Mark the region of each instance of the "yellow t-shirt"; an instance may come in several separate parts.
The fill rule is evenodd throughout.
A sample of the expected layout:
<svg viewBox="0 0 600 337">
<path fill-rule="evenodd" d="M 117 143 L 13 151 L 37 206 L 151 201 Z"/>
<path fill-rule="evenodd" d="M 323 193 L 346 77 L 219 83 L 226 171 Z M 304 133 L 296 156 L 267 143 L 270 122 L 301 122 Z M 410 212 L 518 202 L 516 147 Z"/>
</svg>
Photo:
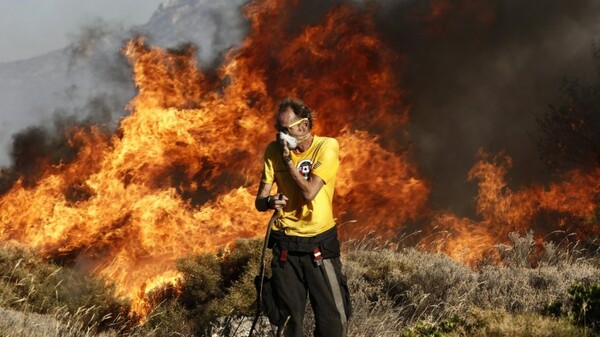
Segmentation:
<svg viewBox="0 0 600 337">
<path fill-rule="evenodd" d="M 307 179 L 312 174 L 321 178 L 325 183 L 312 201 L 308 202 L 304 199 L 299 188 L 294 181 L 283 162 L 280 145 L 276 142 L 271 142 L 267 147 L 264 157 L 264 167 L 261 182 L 268 184 L 276 183 L 278 191 L 288 197 L 287 203 L 277 222 L 273 225 L 273 230 L 283 230 L 286 235 L 305 237 L 315 236 L 335 226 L 335 222 L 333 217 L 332 204 L 336 175 L 339 164 L 339 144 L 335 138 L 314 136 L 311 146 L 304 153 L 297 154 L 291 151 L 291 159 L 296 167 Z"/>
</svg>

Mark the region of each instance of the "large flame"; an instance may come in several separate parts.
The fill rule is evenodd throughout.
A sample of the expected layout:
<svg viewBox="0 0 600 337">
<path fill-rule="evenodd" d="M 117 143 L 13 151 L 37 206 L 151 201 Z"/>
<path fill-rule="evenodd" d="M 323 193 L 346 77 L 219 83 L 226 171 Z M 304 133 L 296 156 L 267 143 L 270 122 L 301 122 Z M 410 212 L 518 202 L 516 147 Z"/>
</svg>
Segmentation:
<svg viewBox="0 0 600 337">
<path fill-rule="evenodd" d="M 408 121 L 408 108 L 404 103 L 391 67 L 397 59 L 378 39 L 369 17 L 345 6 L 332 10 L 322 22 L 295 34 L 289 33 L 280 18 L 273 15 L 277 6 L 295 6 L 284 2 L 259 2 L 245 7 L 253 29 L 241 48 L 229 53 L 214 79 L 197 68 L 193 47 L 176 52 L 146 46 L 143 38 L 132 39 L 122 50 L 131 62 L 139 93 L 128 106 L 132 114 L 122 120 L 117 135 L 105 135 L 96 128 L 73 130 L 70 135 L 71 144 L 79 150 L 76 159 L 56 166 L 46 165 L 34 184 L 25 184 L 22 177 L 0 199 L 0 239 L 13 240 L 116 282 L 120 294 L 133 298 L 134 310 L 143 315 L 149 310 L 143 298 L 155 287 L 179 279 L 174 266 L 176 259 L 195 253 L 214 250 L 240 237 L 255 237 L 264 231 L 267 216 L 254 210 L 253 201 L 259 177 L 262 152 L 274 134 L 272 124 L 277 101 L 284 96 L 301 97 L 318 112 L 315 132 L 338 137 L 342 150 L 337 205 L 338 221 L 357 220 L 344 228 L 349 234 L 385 226 L 391 228 L 417 216 L 427 200 L 428 188 L 408 159 L 403 136 L 399 133 Z M 398 211 L 388 214 L 374 210 L 402 204 Z M 382 130 L 380 136 L 369 133 L 370 128 Z"/>
<path fill-rule="evenodd" d="M 506 239 L 511 231 L 523 233 L 534 229 L 538 234 L 545 235 L 557 230 L 567 233 L 575 233 L 579 239 L 584 239 L 600 231 L 596 218 L 600 194 L 600 168 L 587 172 L 573 170 L 565 174 L 563 181 L 551 184 L 547 187 L 537 184 L 514 191 L 507 185 L 506 176 L 512 164 L 512 158 L 503 154 L 492 156 L 480 150 L 480 159 L 469 172 L 468 179 L 478 181 L 479 192 L 476 198 L 477 213 L 482 219 L 478 221 L 457 217 L 451 214 L 440 214 L 432 221 L 436 226 L 450 233 L 441 249 L 453 257 L 462 261 L 471 262 L 475 261 L 496 244 Z M 536 220 L 545 222 L 536 224 Z"/>
<path fill-rule="evenodd" d="M 426 207 L 430 187 L 420 176 L 410 156 L 411 150 L 405 129 L 409 121 L 410 108 L 393 67 L 407 60 L 391 51 L 378 36 L 369 12 L 347 5 L 334 7 L 321 22 L 303 28 L 293 27 L 293 11 L 298 2 L 257 0 L 243 9 L 253 28 L 239 49 L 228 52 L 219 70 L 209 76 L 197 67 L 194 47 L 174 52 L 147 46 L 142 38 L 131 39 L 122 50 L 132 64 L 138 94 L 129 104 L 130 115 L 122 120 L 117 134 L 108 135 L 94 127 L 69 130 L 70 145 L 78 151 L 75 158 L 59 165 L 51 165 L 49 160 L 38 163 L 43 169 L 33 183 L 21 176 L 0 199 L 0 240 L 17 242 L 117 283 L 119 294 L 133 298 L 134 311 L 144 316 L 150 309 L 145 297 L 157 287 L 179 280 L 174 261 L 191 254 L 212 251 L 240 237 L 254 237 L 263 233 L 269 215 L 254 211 L 254 198 L 260 174 L 262 152 L 273 136 L 274 112 L 281 97 L 300 97 L 317 112 L 315 133 L 338 138 L 341 148 L 341 162 L 334 208 L 345 237 L 358 237 L 373 229 L 386 234 L 429 219 L 425 232 L 431 233 L 435 227 L 449 234 L 437 247 L 459 260 L 470 261 L 480 256 L 483 249 L 505 239 L 508 232 L 527 229 L 537 213 L 546 210 L 588 218 L 596 209 L 600 172 L 571 172 L 564 182 L 547 187 L 536 186 L 512 192 L 503 179 L 511 163 L 507 156 L 491 159 L 486 154 L 472 169 L 468 178 L 479 182 L 478 210 L 481 220 L 462 219 L 448 212 L 433 211 Z M 452 13 L 451 2 L 440 0 L 422 20 L 436 31 L 435 19 Z M 479 23 L 493 20 L 487 5 L 473 12 Z"/>
</svg>

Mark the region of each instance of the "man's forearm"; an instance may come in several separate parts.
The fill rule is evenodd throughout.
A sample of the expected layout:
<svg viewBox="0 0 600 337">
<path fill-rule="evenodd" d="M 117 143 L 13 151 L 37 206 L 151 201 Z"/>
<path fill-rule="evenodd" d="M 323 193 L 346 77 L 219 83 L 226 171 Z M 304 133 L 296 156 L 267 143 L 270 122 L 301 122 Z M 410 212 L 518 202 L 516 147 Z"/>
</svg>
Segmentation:
<svg viewBox="0 0 600 337">
<path fill-rule="evenodd" d="M 268 196 L 266 197 L 257 197 L 255 200 L 255 207 L 258 211 L 263 212 L 268 211 L 270 208 L 268 204 Z"/>
<path fill-rule="evenodd" d="M 305 200 L 309 201 L 313 200 L 316 195 L 322 186 L 322 184 L 317 181 L 313 179 L 314 176 L 309 177 L 309 179 L 305 179 L 298 171 L 291 160 L 286 162 L 287 168 L 297 186 L 298 186 Z"/>
<path fill-rule="evenodd" d="M 272 186 L 272 184 L 267 184 L 261 181 L 259 184 L 259 189 L 256 196 L 255 201 L 255 207 L 258 211 L 263 212 L 267 211 L 270 207 L 267 203 L 270 193 Z"/>
</svg>

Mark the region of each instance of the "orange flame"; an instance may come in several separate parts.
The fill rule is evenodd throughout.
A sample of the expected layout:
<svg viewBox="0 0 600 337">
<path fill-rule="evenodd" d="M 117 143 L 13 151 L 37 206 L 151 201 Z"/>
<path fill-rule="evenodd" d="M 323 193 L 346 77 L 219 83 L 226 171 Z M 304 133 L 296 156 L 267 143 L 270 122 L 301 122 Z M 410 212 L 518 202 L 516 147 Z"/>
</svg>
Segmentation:
<svg viewBox="0 0 600 337">
<path fill-rule="evenodd" d="M 437 228 L 447 233 L 445 240 L 431 242 L 437 249 L 463 261 L 475 261 L 485 249 L 506 238 L 508 232 L 527 229 L 531 221 L 544 210 L 589 217 L 596 210 L 600 170 L 589 173 L 572 171 L 564 182 L 512 191 L 504 181 L 512 160 L 506 155 L 491 159 L 485 153 L 469 174 L 469 179 L 478 181 L 480 191 L 476 203 L 480 220 L 473 220 L 426 208 L 430 187 L 420 176 L 410 157 L 411 150 L 405 128 L 409 122 L 410 105 L 393 69 L 407 59 L 392 52 L 378 36 L 369 12 L 347 5 L 334 7 L 321 22 L 303 28 L 293 27 L 293 14 L 298 1 L 256 0 L 243 9 L 253 28 L 239 49 L 230 51 L 213 77 L 198 68 L 192 46 L 177 52 L 146 46 L 143 38 L 131 39 L 122 50 L 131 62 L 138 94 L 128 105 L 131 114 L 122 120 L 117 134 L 107 136 L 95 127 L 70 130 L 70 144 L 79 151 L 75 159 L 53 166 L 41 160 L 42 173 L 31 183 L 21 176 L 0 199 L 0 240 L 17 242 L 117 283 L 119 294 L 132 298 L 134 311 L 143 316 L 152 309 L 147 297 L 153 290 L 180 280 L 174 261 L 191 254 L 212 251 L 240 237 L 253 237 L 263 234 L 268 216 L 254 210 L 254 196 L 260 175 L 262 151 L 275 134 L 272 125 L 277 102 L 285 96 L 299 97 L 316 111 L 315 133 L 338 138 L 341 146 L 341 163 L 334 209 L 345 238 L 361 236 L 372 229 L 384 233 L 408 228 L 408 224 L 423 223 L 427 234 Z M 443 18 L 455 10 L 449 1 L 439 0 L 429 20 Z M 482 5 L 473 15 L 491 20 L 487 6 Z"/>
<path fill-rule="evenodd" d="M 480 161 L 476 163 L 469 173 L 469 180 L 478 180 L 479 193 L 476 199 L 477 212 L 482 218 L 479 222 L 444 213 L 434 220 L 434 224 L 450 232 L 450 236 L 441 249 L 458 260 L 469 262 L 477 261 L 495 244 L 505 240 L 510 232 L 525 232 L 532 229 L 543 235 L 559 229 L 569 232 L 575 231 L 581 239 L 588 233 L 598 233 L 598 228 L 585 226 L 586 221 L 591 222 L 598 209 L 598 198 L 600 194 L 600 167 L 587 173 L 576 170 L 567 173 L 562 182 L 550 184 L 548 187 L 533 185 L 513 192 L 507 185 L 505 177 L 512 164 L 512 159 L 506 155 L 498 155 L 492 158 L 486 153 L 480 150 Z M 546 212 L 556 213 L 559 217 L 575 217 L 585 221 L 573 221 L 567 225 L 563 219 L 554 220 L 559 226 L 547 222 L 535 229 L 535 218 Z"/>
<path fill-rule="evenodd" d="M 344 228 L 349 234 L 378 226 L 397 227 L 408 219 L 416 217 L 425 204 L 429 189 L 407 157 L 408 150 L 398 136 L 408 121 L 408 107 L 404 103 L 391 67 L 398 59 L 379 41 L 370 18 L 348 6 L 336 7 L 323 21 L 294 35 L 285 29 L 285 23 L 275 24 L 280 18 L 273 15 L 273 7 L 293 8 L 294 2 L 258 1 L 244 8 L 254 28 L 241 48 L 228 54 L 215 79 L 210 79 L 196 66 L 194 48 L 174 52 L 146 46 L 142 37 L 132 40 L 122 50 L 132 64 L 138 94 L 129 105 L 131 114 L 123 119 L 116 135 L 104 135 L 97 128 L 74 130 L 70 139 L 79 152 L 75 160 L 56 166 L 47 166 L 32 186 L 24 186 L 21 178 L 0 199 L 0 237 L 3 241 L 14 240 L 115 282 L 121 295 L 132 298 L 134 311 L 144 316 L 150 309 L 145 297 L 156 287 L 177 282 L 180 276 L 175 269 L 175 261 L 190 254 L 211 251 L 239 237 L 253 237 L 263 233 L 267 218 L 253 209 L 254 192 L 258 182 L 262 152 L 274 133 L 271 122 L 278 99 L 287 95 L 301 97 L 318 112 L 315 131 L 339 138 L 343 150 L 337 207 L 339 220 L 359 220 Z M 391 207 L 399 203 L 406 206 L 388 216 L 374 210 L 383 205 Z M 369 129 L 385 130 L 378 136 L 370 134 Z M 380 195 L 378 200 L 369 200 L 368 193 Z"/>
</svg>

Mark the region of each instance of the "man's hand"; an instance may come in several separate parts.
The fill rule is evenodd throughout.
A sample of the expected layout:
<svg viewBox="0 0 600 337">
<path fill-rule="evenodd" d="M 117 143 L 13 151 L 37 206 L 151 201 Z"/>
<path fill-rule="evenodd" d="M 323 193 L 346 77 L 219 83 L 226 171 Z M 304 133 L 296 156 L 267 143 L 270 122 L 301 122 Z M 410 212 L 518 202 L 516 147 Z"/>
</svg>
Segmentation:
<svg viewBox="0 0 600 337">
<path fill-rule="evenodd" d="M 281 193 L 279 193 L 275 196 L 270 196 L 268 200 L 268 204 L 269 208 L 271 208 L 279 210 L 283 209 L 287 203 L 288 198 L 284 195 Z"/>
<path fill-rule="evenodd" d="M 282 152 L 282 157 L 284 161 L 284 163 L 291 161 L 291 156 L 290 150 L 287 143 L 284 139 L 279 139 L 279 142 L 281 146 Z"/>
</svg>

